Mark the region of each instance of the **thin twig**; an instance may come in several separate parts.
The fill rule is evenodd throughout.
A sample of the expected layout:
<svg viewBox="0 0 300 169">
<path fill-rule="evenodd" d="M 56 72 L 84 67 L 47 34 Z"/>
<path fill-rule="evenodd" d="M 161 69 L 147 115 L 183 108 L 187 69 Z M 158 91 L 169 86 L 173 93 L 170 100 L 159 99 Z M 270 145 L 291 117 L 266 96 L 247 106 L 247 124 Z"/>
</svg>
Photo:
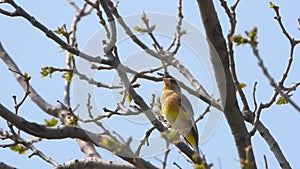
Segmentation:
<svg viewBox="0 0 300 169">
<path fill-rule="evenodd" d="M 127 67 L 126 71 L 132 74 L 134 74 L 134 76 L 131 81 L 132 84 L 138 80 L 138 78 L 141 78 L 154 81 L 157 82 L 157 81 L 161 81 L 164 79 L 160 78 L 159 78 L 151 76 L 145 75 L 149 73 L 150 73 L 150 74 L 160 70 L 164 67 L 160 66 L 156 68 L 152 68 L 148 70 L 138 72 L 132 69 Z"/>
<path fill-rule="evenodd" d="M 84 74 L 79 72 L 77 69 L 74 69 L 74 72 L 79 78 L 80 79 L 88 82 L 89 84 L 94 85 L 98 87 L 106 88 L 111 89 L 120 89 L 124 87 L 120 85 L 117 86 L 113 85 L 108 85 L 101 82 L 99 82 L 95 80 L 92 78 L 90 78 Z"/>
<path fill-rule="evenodd" d="M 208 106 L 207 107 L 204 111 L 195 121 L 195 123 L 196 123 L 204 118 L 207 113 L 210 112 L 210 108 L 211 106 L 210 105 Z"/>
<path fill-rule="evenodd" d="M 37 143 L 37 142 L 41 141 L 41 138 L 33 138 L 26 140 L 20 136 L 20 135 L 15 132 L 12 126 L 13 125 L 9 125 L 9 127 L 11 130 L 11 135 L 10 133 L 1 131 L 1 129 L 0 130 L 1 132 L 0 133 L 6 133 L 4 138 L 2 139 L 6 139 L 7 138 L 15 142 L 13 144 L 5 145 L 0 145 L 0 147 L 9 147 L 20 144 L 26 147 L 26 149 L 30 149 L 32 152 L 32 154 L 27 157 L 31 158 L 34 154 L 55 167 L 56 166 L 58 166 L 58 163 L 54 160 L 51 158 L 47 156 L 41 151 L 36 148 L 33 144 L 33 143 Z"/>
<path fill-rule="evenodd" d="M 20 16 L 22 17 L 31 23 L 32 25 L 40 30 L 45 33 L 46 36 L 54 41 L 59 44 L 62 48 L 67 50 L 67 51 L 80 57 L 89 61 L 97 63 L 101 63 L 102 61 L 103 60 L 99 57 L 94 57 L 87 54 L 81 51 L 80 50 L 69 45 L 60 38 L 52 31 L 49 29 L 28 13 L 22 8 L 16 4 L 13 0 L 5 1 L 5 3 L 7 3 L 11 5 L 11 6 L 16 10 L 12 12 L 11 11 L 9 16 Z M 3 13 L 3 10 L 0 10 L 0 13 L 6 14 L 8 13 Z"/>
<path fill-rule="evenodd" d="M 236 1 L 234 5 L 230 8 L 228 7 L 227 3 L 228 2 L 224 0 L 220 0 L 221 4 L 225 10 L 226 13 L 229 19 L 231 26 L 231 28 L 227 36 L 228 45 L 229 53 L 230 68 L 233 81 L 236 89 L 239 94 L 239 95 L 244 106 L 244 108 L 242 109 L 249 110 L 249 107 L 248 102 L 246 96 L 243 91 L 240 85 L 240 83 L 237 76 L 235 65 L 234 52 L 232 38 L 235 32 L 236 28 L 237 21 L 236 18 L 236 13 L 235 11 L 239 2 L 239 0 Z"/>
<path fill-rule="evenodd" d="M 287 94 L 278 86 L 273 78 L 272 78 L 264 64 L 264 63 L 260 56 L 258 49 L 251 43 L 251 45 L 253 52 L 256 57 L 257 58 L 259 67 L 262 69 L 263 73 L 269 81 L 270 85 L 274 87 L 277 92 L 286 100 L 299 112 L 300 112 L 300 107 L 290 98 L 288 94 Z"/>
<path fill-rule="evenodd" d="M 140 154 L 140 152 L 142 148 L 142 146 L 146 144 L 148 147 L 149 145 L 149 144 L 148 140 L 151 134 L 155 129 L 155 127 L 151 127 L 151 128 L 147 130 L 143 139 L 141 140 L 139 145 L 135 153 L 138 157 Z"/>
<path fill-rule="evenodd" d="M 172 42 L 167 49 L 167 51 L 170 51 L 173 46 L 176 45 L 174 50 L 171 52 L 174 56 L 177 53 L 181 45 L 181 36 L 185 34 L 183 33 L 184 29 L 183 31 L 182 26 L 183 16 L 184 18 L 182 11 L 182 0 L 178 0 L 178 20 L 176 26 L 176 30 L 174 38 Z"/>
<path fill-rule="evenodd" d="M 259 120 L 262 110 L 263 106 L 261 103 L 258 107 L 257 111 L 255 112 L 255 116 L 254 120 L 252 124 L 253 126 L 251 131 L 249 132 L 250 136 L 253 136 L 255 133 L 257 128 L 258 122 L 261 120 Z"/>
<path fill-rule="evenodd" d="M 263 155 L 265 165 L 265 169 L 268 169 L 268 164 L 266 155 Z"/>
<path fill-rule="evenodd" d="M 254 106 L 256 106 L 254 108 L 254 112 L 258 111 L 257 110 L 257 105 L 256 96 L 256 92 L 257 82 L 255 82 L 254 85 L 252 94 Z"/>
<path fill-rule="evenodd" d="M 176 38 L 175 42 L 176 46 L 173 52 L 172 53 L 174 56 L 177 53 L 181 45 L 181 36 L 185 34 L 182 31 L 184 30 L 180 27 L 182 27 L 182 23 L 184 16 L 182 12 L 182 0 L 178 0 L 178 20 L 176 26 L 176 31 L 175 38 L 176 36 L 175 40 Z"/>
<path fill-rule="evenodd" d="M 23 79 L 26 85 L 26 88 L 25 93 L 23 97 L 19 103 L 17 103 L 16 98 L 16 96 L 12 97 L 14 98 L 15 106 L 15 113 L 18 114 L 18 111 L 19 109 L 26 99 L 30 94 L 31 93 L 30 88 L 29 82 L 31 78 L 29 74 L 28 73 L 22 74 L 23 73 L 16 71 L 18 70 L 12 70 L 10 67 L 9 70 L 21 76 Z"/>
<path fill-rule="evenodd" d="M 165 139 L 166 143 L 166 147 L 165 150 L 162 165 L 163 163 L 162 168 L 162 169 L 166 169 L 168 156 L 170 152 L 170 147 L 169 149 L 170 142 L 166 137 Z"/>
<path fill-rule="evenodd" d="M 284 88 L 284 82 L 288 76 L 288 74 L 292 65 L 293 61 L 294 53 L 295 46 L 300 43 L 300 40 L 296 40 L 293 38 L 291 36 L 287 31 L 283 23 L 282 24 L 281 16 L 279 11 L 279 7 L 275 5 L 273 8 L 275 12 L 276 16 L 273 18 L 276 19 L 283 33 L 289 41 L 290 43 L 291 48 L 290 49 L 289 59 L 285 70 L 283 74 L 281 79 L 278 84 L 280 86 L 278 87 Z"/>
<path fill-rule="evenodd" d="M 292 46 L 297 44 L 300 43 L 300 40 L 296 40 L 290 36 L 290 35 L 284 26 L 283 21 L 282 23 L 281 16 L 279 10 L 279 6 L 274 5 L 276 6 L 272 7 L 274 10 L 276 14 L 277 15 L 273 18 L 277 20 L 281 29 L 283 33 L 290 42 Z"/>
</svg>

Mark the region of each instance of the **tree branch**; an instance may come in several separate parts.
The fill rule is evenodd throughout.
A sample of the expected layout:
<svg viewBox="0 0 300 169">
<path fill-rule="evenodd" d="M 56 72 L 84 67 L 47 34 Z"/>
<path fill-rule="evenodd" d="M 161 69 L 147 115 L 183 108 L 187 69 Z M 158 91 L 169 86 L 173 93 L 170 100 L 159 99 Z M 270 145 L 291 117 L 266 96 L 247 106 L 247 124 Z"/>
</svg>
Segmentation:
<svg viewBox="0 0 300 169">
<path fill-rule="evenodd" d="M 77 159 L 69 161 L 58 166 L 53 169 L 78 169 L 82 168 L 87 169 L 94 169 L 96 168 L 107 169 L 111 168 L 116 169 L 136 169 L 133 165 L 126 163 L 110 161 L 97 158 L 84 158 L 80 159 Z"/>
<path fill-rule="evenodd" d="M 197 0 L 198 5 L 202 20 L 206 33 L 207 38 L 208 38 L 212 45 L 210 47 L 211 59 L 215 73 L 216 78 L 218 86 L 221 96 L 221 101 L 224 108 L 224 113 L 228 123 L 231 129 L 237 148 L 240 160 L 246 160 L 246 155 L 248 154 L 251 156 L 249 157 L 250 161 L 249 162 L 250 168 L 256 168 L 256 164 L 252 148 L 247 154 L 246 149 L 247 147 L 251 146 L 250 136 L 247 130 L 241 113 L 238 107 L 237 102 L 234 85 L 229 68 L 229 63 L 227 50 L 225 40 L 222 34 L 222 31 L 220 23 L 212 1 L 210 0 Z"/>
<path fill-rule="evenodd" d="M 150 108 L 140 95 L 135 91 L 130 82 L 127 76 L 125 66 L 121 64 L 119 60 L 114 57 L 111 51 L 109 51 L 106 55 L 112 63 L 111 64 L 116 70 L 122 82 L 123 86 L 125 89 L 129 94 L 135 103 L 136 104 L 141 108 L 148 119 L 156 129 L 160 132 L 166 132 L 167 130 L 161 122 L 157 119 L 155 115 L 151 110 Z M 202 159 L 200 157 L 195 159 L 193 156 L 195 153 L 188 145 L 181 141 L 175 146 L 181 151 L 189 157 L 193 162 L 201 164 L 202 163 Z"/>
<path fill-rule="evenodd" d="M 59 108 L 53 106 L 44 100 L 34 89 L 30 84 L 28 84 L 29 86 L 30 95 L 29 95 L 32 101 L 41 109 L 45 112 L 55 117 L 59 117 Z M 5 64 L 11 69 L 17 72 L 21 72 L 21 71 L 18 67 L 5 50 L 0 41 L 0 57 Z M 26 91 L 27 86 L 25 82 L 24 83 L 24 79 L 20 74 L 14 73 L 15 78 L 25 91 Z"/>
<path fill-rule="evenodd" d="M 49 139 L 76 138 L 88 142 L 90 142 L 102 148 L 112 151 L 110 147 L 103 143 L 109 138 L 100 135 L 77 127 L 64 125 L 57 128 L 50 128 L 43 126 L 45 125 L 40 125 L 36 123 L 30 122 L 6 109 L 1 103 L 0 105 L 0 116 L 10 123 L 15 126 L 19 129 L 29 134 L 39 137 Z M 142 166 L 142 168 L 158 169 L 150 163 L 141 158 L 135 156 L 135 154 L 129 150 L 124 148 L 116 155 L 132 164 L 136 166 Z"/>
<path fill-rule="evenodd" d="M 0 162 L 0 168 L 3 169 L 18 169 L 2 162 Z"/>
<path fill-rule="evenodd" d="M 291 167 L 289 163 L 285 157 L 279 146 L 279 145 L 275 139 L 271 134 L 267 128 L 260 122 L 262 121 L 257 120 L 255 126 L 256 124 L 256 129 L 260 134 L 263 139 L 264 137 L 264 139 L 275 156 L 278 162 L 282 169 L 291 169 Z M 249 112 L 242 112 L 245 114 L 246 120 L 252 124 L 253 124 L 255 118 L 253 113 L 248 111 Z M 258 106 L 260 107 L 262 106 Z M 259 109 L 261 108 L 257 108 Z"/>
<path fill-rule="evenodd" d="M 57 36 L 56 34 L 41 23 L 28 13 L 22 8 L 16 4 L 13 0 L 4 0 L 4 3 L 7 3 L 11 5 L 15 10 L 14 12 L 11 12 L 12 16 L 20 16 L 24 18 L 32 24 L 32 25 L 40 30 L 45 33 L 46 36 L 51 39 L 57 43 L 64 49 L 71 53 L 76 55 L 91 62 L 100 63 L 101 63 L 101 58 L 99 57 L 94 57 L 87 54 L 81 51 L 80 50 L 69 45 Z"/>
</svg>

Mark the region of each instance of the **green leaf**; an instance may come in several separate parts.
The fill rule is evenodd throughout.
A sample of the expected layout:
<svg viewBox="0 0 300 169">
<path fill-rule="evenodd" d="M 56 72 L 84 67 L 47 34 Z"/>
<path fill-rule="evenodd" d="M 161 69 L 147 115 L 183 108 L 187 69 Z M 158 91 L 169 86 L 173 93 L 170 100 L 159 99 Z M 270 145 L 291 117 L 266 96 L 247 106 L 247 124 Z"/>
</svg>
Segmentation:
<svg viewBox="0 0 300 169">
<path fill-rule="evenodd" d="M 137 31 L 138 32 L 143 33 L 147 32 L 147 30 L 141 27 L 137 26 L 136 25 L 133 29 Z"/>
<path fill-rule="evenodd" d="M 248 36 L 251 40 L 252 41 L 256 41 L 257 39 L 257 27 L 255 27 L 249 32 Z"/>
<path fill-rule="evenodd" d="M 61 76 L 64 78 L 69 82 L 72 82 L 73 74 L 72 72 L 69 72 L 65 73 Z"/>
<path fill-rule="evenodd" d="M 232 41 L 236 43 L 237 46 L 246 44 L 248 41 L 249 40 L 245 39 L 242 35 L 235 35 L 237 36 L 233 36 Z"/>
<path fill-rule="evenodd" d="M 17 152 L 20 154 L 22 154 L 22 155 L 26 153 L 26 147 L 24 145 L 20 144 L 17 144 L 9 147 L 12 151 Z"/>
<path fill-rule="evenodd" d="M 46 119 L 44 120 L 45 124 L 44 122 L 45 126 L 49 127 L 53 127 L 57 125 L 58 122 L 59 121 L 54 118 L 50 119 Z"/>
<path fill-rule="evenodd" d="M 277 101 L 276 103 L 277 105 L 288 104 L 288 99 L 287 101 L 284 97 L 280 96 Z"/>
<path fill-rule="evenodd" d="M 69 57 L 74 57 L 74 54 L 73 53 L 69 53 Z"/>
<path fill-rule="evenodd" d="M 185 29 L 181 29 L 179 33 L 180 35 L 181 36 L 187 34 L 187 31 Z"/>
<path fill-rule="evenodd" d="M 273 2 L 269 2 L 269 4 L 270 8 L 274 8 L 276 6 Z"/>
<path fill-rule="evenodd" d="M 143 13 L 141 17 L 141 20 L 146 24 L 150 23 L 149 22 L 149 19 L 145 13 Z"/>
<path fill-rule="evenodd" d="M 62 26 L 57 28 L 58 29 L 54 31 L 56 34 L 65 36 L 66 38 L 67 34 L 66 25 L 65 24 L 63 25 Z"/>
<path fill-rule="evenodd" d="M 28 73 L 24 73 L 24 75 L 23 75 L 25 79 L 30 80 L 31 78 L 31 77 Z"/>
<path fill-rule="evenodd" d="M 67 125 L 70 126 L 78 126 L 78 119 L 76 117 L 72 116 L 71 117 L 68 122 Z"/>
<path fill-rule="evenodd" d="M 141 32 L 142 28 L 138 26 L 135 26 L 132 28 L 138 32 Z"/>
<path fill-rule="evenodd" d="M 40 73 L 42 78 L 43 78 L 49 75 L 49 72 L 47 68 L 41 68 L 41 69 Z"/>
<path fill-rule="evenodd" d="M 243 83 L 240 83 L 239 86 L 241 89 L 247 87 L 247 84 Z"/>
</svg>

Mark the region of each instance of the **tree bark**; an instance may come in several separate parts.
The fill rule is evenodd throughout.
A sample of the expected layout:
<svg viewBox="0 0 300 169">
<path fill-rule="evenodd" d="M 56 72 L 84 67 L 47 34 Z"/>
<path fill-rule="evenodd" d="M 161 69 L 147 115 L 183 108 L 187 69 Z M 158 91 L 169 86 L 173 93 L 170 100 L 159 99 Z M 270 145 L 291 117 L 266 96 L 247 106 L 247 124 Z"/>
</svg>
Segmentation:
<svg viewBox="0 0 300 169">
<path fill-rule="evenodd" d="M 250 136 L 245 125 L 243 117 L 241 112 L 238 106 L 236 97 L 236 93 L 230 71 L 229 66 L 228 54 L 225 39 L 222 33 L 222 29 L 216 12 L 212 0 L 197 0 L 198 5 L 202 20 L 206 33 L 206 35 L 210 43 L 210 49 L 211 59 L 215 73 L 215 75 L 219 90 L 224 113 L 233 135 L 238 152 L 240 160 L 247 163 L 247 168 L 251 168 L 255 169 L 256 165 L 254 155 L 251 146 Z"/>
</svg>

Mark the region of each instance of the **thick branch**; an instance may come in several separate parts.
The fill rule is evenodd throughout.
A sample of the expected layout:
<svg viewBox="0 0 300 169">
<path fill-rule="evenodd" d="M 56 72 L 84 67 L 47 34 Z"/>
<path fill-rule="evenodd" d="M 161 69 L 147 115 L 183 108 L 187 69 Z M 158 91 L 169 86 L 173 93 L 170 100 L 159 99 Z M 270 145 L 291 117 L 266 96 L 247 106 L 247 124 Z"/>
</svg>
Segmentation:
<svg viewBox="0 0 300 169">
<path fill-rule="evenodd" d="M 0 162 L 0 168 L 3 169 L 17 169 L 15 167 L 9 166 L 9 165 L 2 162 Z"/>
<path fill-rule="evenodd" d="M 40 125 L 36 123 L 30 122 L 19 116 L 13 113 L 9 110 L 5 108 L 1 103 L 0 105 L 0 116 L 10 123 L 17 127 L 19 129 L 27 133 L 38 137 L 50 139 L 54 139 L 73 138 L 78 138 L 82 140 L 89 141 L 94 143 L 97 144 L 97 141 L 94 140 L 98 140 L 98 141 L 102 139 L 102 136 L 94 137 L 98 139 L 96 139 L 92 140 L 90 136 L 96 135 L 77 127 L 69 126 L 61 126 L 57 128 L 49 128 L 42 125 Z"/>
<path fill-rule="evenodd" d="M 77 127 L 71 126 L 60 126 L 57 128 L 51 128 L 40 125 L 36 123 L 30 122 L 6 109 L 1 103 L 0 106 L 0 116 L 10 123 L 15 126 L 19 129 L 31 135 L 43 138 L 50 139 L 76 138 L 84 141 L 93 143 L 97 146 L 107 149 L 111 152 L 111 150 L 101 143 L 104 141 L 102 140 L 107 138 L 95 133 L 90 132 L 86 130 Z M 143 166 L 150 169 L 158 169 L 150 163 L 141 158 L 136 157 L 132 152 L 126 149 L 122 149 L 117 155 L 121 158 L 130 163 L 139 166 Z"/>
<path fill-rule="evenodd" d="M 228 55 L 225 40 L 222 34 L 222 30 L 212 0 L 197 0 L 199 8 L 201 15 L 202 21 L 204 25 L 207 37 L 212 44 L 210 47 L 211 58 L 217 82 L 221 97 L 221 101 L 224 107 L 224 113 L 226 117 L 228 123 L 230 127 L 238 150 L 239 156 L 241 160 L 246 160 L 246 148 L 251 146 L 250 136 L 247 130 L 242 116 L 237 104 L 236 94 L 235 93 L 234 84 L 229 70 L 229 66 Z M 252 164 L 251 168 L 256 168 L 256 166 L 253 151 L 249 149 L 250 153 L 250 164 Z"/>
<path fill-rule="evenodd" d="M 291 167 L 289 163 L 285 157 L 279 145 L 275 139 L 268 130 L 259 119 L 256 122 L 255 121 L 254 113 L 247 111 L 242 113 L 244 113 L 245 120 L 252 124 L 255 122 L 255 125 L 256 130 L 258 131 L 262 138 L 264 138 L 264 139 L 275 156 L 278 162 L 282 169 L 291 169 Z M 260 105 L 258 109 L 260 112 L 263 106 Z"/>
<path fill-rule="evenodd" d="M 30 97 L 35 104 L 41 109 L 45 112 L 55 117 L 57 117 L 59 116 L 58 111 L 59 110 L 47 102 L 35 91 L 33 87 L 29 84 Z M 0 41 L 0 57 L 3 61 L 10 69 L 15 71 L 17 72 L 21 72 L 19 68 L 18 67 L 5 50 Z M 26 84 L 23 77 L 16 73 L 14 73 L 15 78 L 25 91 L 26 91 Z"/>
<path fill-rule="evenodd" d="M 96 169 L 94 168 L 109 169 L 111 168 L 116 169 L 136 169 L 135 167 L 130 164 L 126 163 L 110 161 L 105 160 L 97 158 L 84 158 L 82 159 L 78 159 L 72 160 L 63 164 L 59 165 L 60 166 L 53 168 L 56 169 L 78 169 L 82 168 L 87 169 Z"/>
</svg>

